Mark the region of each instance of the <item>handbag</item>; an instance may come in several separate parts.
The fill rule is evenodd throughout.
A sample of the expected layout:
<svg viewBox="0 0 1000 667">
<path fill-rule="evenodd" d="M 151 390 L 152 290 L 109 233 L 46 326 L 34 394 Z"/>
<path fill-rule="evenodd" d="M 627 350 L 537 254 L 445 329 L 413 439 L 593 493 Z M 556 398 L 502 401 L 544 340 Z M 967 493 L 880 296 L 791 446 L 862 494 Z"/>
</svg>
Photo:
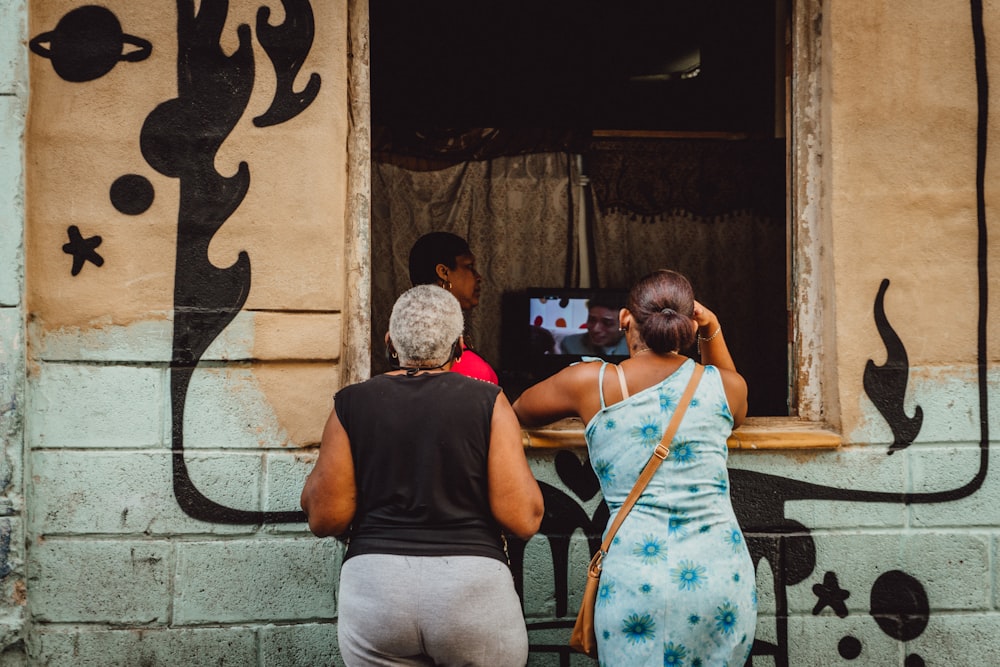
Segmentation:
<svg viewBox="0 0 1000 667">
<path fill-rule="evenodd" d="M 569 642 L 570 648 L 596 659 L 598 655 L 597 639 L 594 626 L 594 611 L 599 591 L 603 560 L 617 531 L 659 466 L 669 453 L 669 447 L 677 430 L 704 371 L 704 365 L 696 364 L 693 374 L 660 442 L 640 474 L 632 490 L 616 515 L 599 548 L 590 561 L 582 601 Z M 629 397 L 620 367 L 616 367 L 618 371 L 624 399 Z"/>
</svg>

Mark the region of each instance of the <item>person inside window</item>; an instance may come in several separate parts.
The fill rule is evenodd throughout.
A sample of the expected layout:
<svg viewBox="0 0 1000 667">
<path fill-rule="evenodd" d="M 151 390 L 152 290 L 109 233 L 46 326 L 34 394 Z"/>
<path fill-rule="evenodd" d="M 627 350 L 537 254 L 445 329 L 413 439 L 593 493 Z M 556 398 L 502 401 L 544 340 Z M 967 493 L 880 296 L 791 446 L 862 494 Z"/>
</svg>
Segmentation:
<svg viewBox="0 0 1000 667">
<path fill-rule="evenodd" d="M 423 235 L 414 243 L 409 256 L 409 272 L 412 285 L 434 284 L 442 287 L 455 296 L 464 312 L 468 312 L 479 304 L 482 277 L 476 269 L 476 260 L 465 239 L 452 233 L 439 231 Z M 498 385 L 498 375 L 487 361 L 471 348 L 465 335 L 461 357 L 453 365 L 451 371 Z"/>
</svg>

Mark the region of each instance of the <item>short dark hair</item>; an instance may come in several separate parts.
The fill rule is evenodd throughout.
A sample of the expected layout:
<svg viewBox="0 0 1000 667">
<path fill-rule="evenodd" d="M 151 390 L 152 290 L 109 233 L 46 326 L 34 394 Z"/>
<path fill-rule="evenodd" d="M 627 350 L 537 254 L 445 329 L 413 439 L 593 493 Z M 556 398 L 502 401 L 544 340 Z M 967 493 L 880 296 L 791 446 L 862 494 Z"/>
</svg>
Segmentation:
<svg viewBox="0 0 1000 667">
<path fill-rule="evenodd" d="M 461 237 L 451 233 L 438 231 L 422 235 L 414 244 L 409 255 L 409 266 L 410 280 L 413 285 L 432 284 L 437 284 L 438 278 L 435 268 L 439 264 L 443 264 L 451 269 L 457 268 L 456 258 L 463 255 L 471 255 L 471 251 L 466 241 Z"/>
<path fill-rule="evenodd" d="M 599 292 L 592 295 L 587 301 L 586 305 L 588 309 L 599 307 L 617 311 L 625 306 L 624 299 L 621 295 L 605 292 Z"/>
</svg>

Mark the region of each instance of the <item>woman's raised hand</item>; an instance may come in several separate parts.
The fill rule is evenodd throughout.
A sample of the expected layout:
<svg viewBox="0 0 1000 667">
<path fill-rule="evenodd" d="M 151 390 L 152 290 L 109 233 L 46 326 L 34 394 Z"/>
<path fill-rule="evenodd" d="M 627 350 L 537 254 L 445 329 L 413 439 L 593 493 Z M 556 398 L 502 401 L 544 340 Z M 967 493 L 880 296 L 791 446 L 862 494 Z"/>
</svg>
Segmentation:
<svg viewBox="0 0 1000 667">
<path fill-rule="evenodd" d="M 719 325 L 718 318 L 714 313 L 695 299 L 693 313 L 692 317 L 698 325 L 699 329 L 706 329 L 711 327 L 713 331 Z"/>
</svg>

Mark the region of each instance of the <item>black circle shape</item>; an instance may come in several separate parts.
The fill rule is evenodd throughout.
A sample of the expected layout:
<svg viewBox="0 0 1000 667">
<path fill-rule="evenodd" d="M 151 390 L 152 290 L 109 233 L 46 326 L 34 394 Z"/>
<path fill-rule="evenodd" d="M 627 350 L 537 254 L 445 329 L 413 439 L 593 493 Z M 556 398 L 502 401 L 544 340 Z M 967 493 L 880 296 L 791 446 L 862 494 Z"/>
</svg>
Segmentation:
<svg viewBox="0 0 1000 667">
<path fill-rule="evenodd" d="M 149 57 L 152 47 L 149 41 L 130 35 L 123 35 L 121 25 L 114 13 L 103 7 L 87 5 L 75 9 L 62 16 L 54 30 L 38 35 L 29 42 L 29 47 L 34 53 L 50 59 L 54 70 L 62 79 L 73 82 L 82 82 L 97 79 L 111 70 L 120 60 L 139 61 Z M 127 44 L 138 48 L 123 54 L 123 47 Z"/>
<path fill-rule="evenodd" d="M 862 648 L 861 642 L 856 638 L 852 636 L 844 636 L 838 644 L 838 651 L 841 657 L 847 660 L 854 660 L 861 654 Z"/>
<path fill-rule="evenodd" d="M 929 602 L 923 587 L 917 579 L 899 570 L 894 570 L 881 574 L 873 584 L 871 592 L 871 614 L 884 632 L 891 637 L 900 641 L 909 641 L 920 635 L 926 627 L 929 619 Z"/>
<path fill-rule="evenodd" d="M 134 174 L 126 174 L 116 179 L 110 189 L 110 197 L 112 205 L 120 212 L 127 215 L 139 215 L 148 210 L 154 201 L 154 188 L 148 179 L 143 176 Z"/>
<path fill-rule="evenodd" d="M 925 662 L 922 657 L 916 654 L 911 654 L 906 657 L 904 663 L 904 667 L 925 667 Z"/>
</svg>

